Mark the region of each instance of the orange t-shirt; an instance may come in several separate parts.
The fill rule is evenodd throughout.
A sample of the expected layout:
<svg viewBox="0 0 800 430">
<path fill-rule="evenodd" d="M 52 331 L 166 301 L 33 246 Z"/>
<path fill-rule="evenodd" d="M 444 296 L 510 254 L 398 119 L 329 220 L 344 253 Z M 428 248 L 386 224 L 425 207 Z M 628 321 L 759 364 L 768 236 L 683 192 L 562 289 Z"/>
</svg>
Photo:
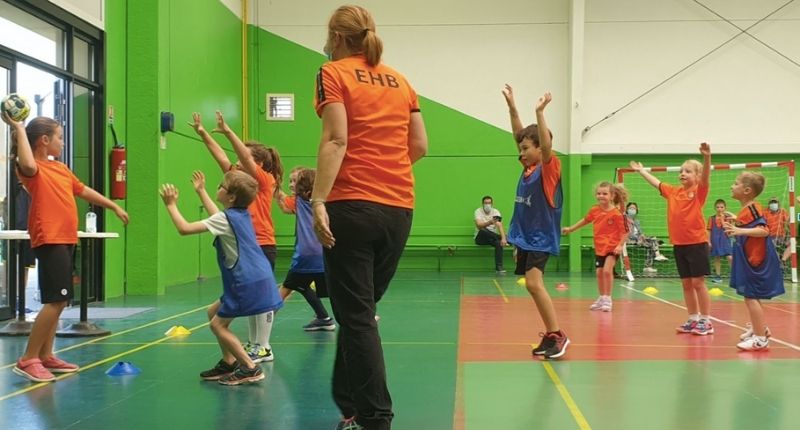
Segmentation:
<svg viewBox="0 0 800 430">
<path fill-rule="evenodd" d="M 662 182 L 659 187 L 660 193 L 667 201 L 667 221 L 670 240 L 673 245 L 687 245 L 703 243 L 708 241 L 708 234 L 703 213 L 703 207 L 706 201 L 709 190 L 707 186 L 703 187 L 696 185 L 688 189 L 681 186 L 675 186 Z"/>
<path fill-rule="evenodd" d="M 745 239 L 744 252 L 751 266 L 756 267 L 760 265 L 764 260 L 766 256 L 766 241 L 769 237 L 754 237 L 750 236 Z M 742 208 L 738 214 L 736 222 L 737 226 L 745 225 L 764 215 L 761 204 L 754 202 Z M 761 226 L 761 228 L 766 228 L 766 226 Z"/>
<path fill-rule="evenodd" d="M 554 198 L 557 189 L 557 185 L 561 178 L 561 170 L 562 168 L 560 159 L 557 156 L 555 152 L 552 152 L 550 160 L 546 163 L 541 163 L 530 166 L 526 169 L 524 174 L 526 178 L 533 174 L 538 167 L 542 165 L 542 178 L 545 196 L 552 207 L 555 207 Z"/>
<path fill-rule="evenodd" d="M 768 210 L 763 213 L 766 220 L 769 231 L 769 236 L 779 238 L 783 238 L 786 233 L 786 225 L 789 219 L 787 211 L 784 209 L 779 209 L 776 213 Z"/>
<path fill-rule="evenodd" d="M 58 244 L 77 244 L 78 240 L 77 233 L 78 226 L 77 207 L 74 196 L 82 192 L 85 186 L 66 165 L 58 161 L 42 160 L 36 160 L 38 171 L 32 177 L 27 177 L 20 173 L 18 177 L 31 195 L 31 202 L 28 223 L 28 228 L 32 249 L 43 245 Z"/>
<path fill-rule="evenodd" d="M 283 201 L 285 206 L 293 213 L 296 213 L 296 195 L 292 195 L 290 196 L 285 197 Z"/>
<path fill-rule="evenodd" d="M 258 167 L 255 178 L 258 184 L 258 192 L 255 199 L 248 207 L 248 211 L 251 216 L 256 236 L 257 243 L 261 246 L 266 245 L 276 245 L 273 218 L 272 220 L 271 210 L 276 181 L 273 175 Z M 231 168 L 235 169 L 237 165 L 232 165 Z"/>
<path fill-rule="evenodd" d="M 603 209 L 598 205 L 594 205 L 583 219 L 587 222 L 593 223 L 593 237 L 595 250 L 595 254 L 599 256 L 605 256 L 613 253 L 616 248 L 628 234 L 628 229 L 624 217 L 618 208 L 614 207 L 607 211 Z"/>
<path fill-rule="evenodd" d="M 332 189 L 327 197 L 327 201 L 348 200 L 363 200 L 398 207 L 414 209 L 414 182 L 408 144 L 410 115 L 419 111 L 418 96 L 402 74 L 381 63 L 374 67 L 368 65 L 363 55 L 355 55 L 340 60 L 326 63 L 321 67 L 316 83 L 315 107 L 317 114 L 321 117 L 323 108 L 330 103 L 343 103 L 347 113 L 348 138 L 346 152 Z"/>
</svg>

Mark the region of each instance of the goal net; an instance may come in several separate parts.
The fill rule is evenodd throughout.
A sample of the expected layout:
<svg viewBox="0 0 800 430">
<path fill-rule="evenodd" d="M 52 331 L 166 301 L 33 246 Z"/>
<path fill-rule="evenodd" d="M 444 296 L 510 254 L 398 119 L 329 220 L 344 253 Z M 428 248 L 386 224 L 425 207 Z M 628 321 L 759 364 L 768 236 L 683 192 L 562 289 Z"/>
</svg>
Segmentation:
<svg viewBox="0 0 800 430">
<path fill-rule="evenodd" d="M 744 163 L 738 164 L 712 164 L 709 194 L 704 207 L 705 224 L 715 213 L 715 201 L 721 199 L 725 201 L 728 212 L 739 213 L 740 203 L 731 198 L 731 187 L 737 175 L 744 171 L 755 171 L 763 174 L 766 180 L 765 189 L 756 200 L 762 205 L 765 212 L 769 212 L 769 200 L 778 200 L 779 210 L 771 213 L 775 219 L 786 221 L 775 224 L 778 232 L 774 240 L 780 257 L 786 261 L 783 265 L 784 278 L 797 283 L 796 227 L 795 177 L 795 162 L 791 161 Z M 671 245 L 669 241 L 666 219 L 666 200 L 660 196 L 659 192 L 634 170 L 626 167 L 616 169 L 617 182 L 624 185 L 629 194 L 629 202 L 635 202 L 639 208 L 635 219 L 641 228 L 642 237 L 635 241 L 630 240 L 623 249 L 622 269 L 630 281 L 637 277 L 678 277 Z M 678 177 L 680 166 L 664 167 L 646 167 L 648 171 L 660 180 L 670 184 L 679 184 Z M 722 278 L 726 278 L 731 271 L 726 257 L 721 257 L 720 262 Z M 711 276 L 716 274 L 714 257 L 711 261 Z"/>
</svg>

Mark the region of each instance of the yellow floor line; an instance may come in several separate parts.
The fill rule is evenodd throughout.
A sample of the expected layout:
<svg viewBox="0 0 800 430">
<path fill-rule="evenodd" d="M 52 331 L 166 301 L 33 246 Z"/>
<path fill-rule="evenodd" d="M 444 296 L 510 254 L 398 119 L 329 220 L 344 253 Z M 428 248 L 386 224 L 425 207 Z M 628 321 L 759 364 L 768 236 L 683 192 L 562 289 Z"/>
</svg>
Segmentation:
<svg viewBox="0 0 800 430">
<path fill-rule="evenodd" d="M 585 418 L 570 394 L 549 362 L 543 361 L 543 366 L 554 384 L 573 417 L 581 430 L 591 430 L 591 427 Z"/>
<path fill-rule="evenodd" d="M 497 281 L 498 280 L 493 280 L 494 283 L 497 289 L 500 293 L 505 303 L 509 303 L 509 301 L 504 291 L 500 285 Z"/>
<path fill-rule="evenodd" d="M 76 372 L 72 373 L 62 374 L 56 377 L 56 381 L 62 380 L 109 362 L 114 361 L 120 358 L 148 348 L 174 338 L 174 337 L 166 336 L 151 342 L 132 349 L 83 366 Z M 0 402 L 34 390 L 47 386 L 54 382 L 45 382 L 43 383 L 36 383 L 27 387 L 5 395 L 0 396 Z M 197 326 L 190 328 L 189 331 L 192 331 L 210 324 L 206 322 Z"/>
<path fill-rule="evenodd" d="M 73 345 L 53 352 L 56 354 L 74 349 L 98 342 L 135 331 L 157 324 L 202 310 L 207 309 L 207 305 L 197 308 L 152 322 L 141 325 L 105 336 L 94 338 L 91 340 Z M 0 367 L 1 370 L 13 367 L 16 363 L 12 363 Z"/>
</svg>

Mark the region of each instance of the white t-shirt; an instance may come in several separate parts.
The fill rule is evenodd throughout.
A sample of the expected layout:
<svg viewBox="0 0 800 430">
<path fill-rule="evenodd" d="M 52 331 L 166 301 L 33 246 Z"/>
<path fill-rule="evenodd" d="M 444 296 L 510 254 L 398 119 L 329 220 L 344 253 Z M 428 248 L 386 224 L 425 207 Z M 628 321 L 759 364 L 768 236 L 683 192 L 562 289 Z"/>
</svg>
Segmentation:
<svg viewBox="0 0 800 430">
<path fill-rule="evenodd" d="M 238 246 L 236 238 L 224 212 L 220 211 L 201 221 L 208 229 L 210 233 L 219 239 L 222 245 L 224 257 L 225 266 L 229 268 L 233 267 L 238 258 Z"/>
<path fill-rule="evenodd" d="M 493 207 L 488 215 L 484 210 L 480 207 L 474 211 L 474 218 L 479 224 L 483 224 L 492 219 L 496 216 L 500 217 L 501 215 L 499 211 Z M 493 223 L 484 228 L 494 233 L 499 234 L 496 225 Z M 476 226 L 474 236 L 477 236 L 478 232 L 477 224 Z"/>
</svg>

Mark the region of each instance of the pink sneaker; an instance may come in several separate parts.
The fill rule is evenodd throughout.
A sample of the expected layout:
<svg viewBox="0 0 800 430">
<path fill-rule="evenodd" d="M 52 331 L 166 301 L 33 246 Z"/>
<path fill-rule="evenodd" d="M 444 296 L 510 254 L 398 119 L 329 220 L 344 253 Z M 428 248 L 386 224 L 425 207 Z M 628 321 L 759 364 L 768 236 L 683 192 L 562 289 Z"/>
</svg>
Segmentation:
<svg viewBox="0 0 800 430">
<path fill-rule="evenodd" d="M 60 359 L 55 356 L 51 356 L 41 361 L 43 367 L 44 367 L 52 373 L 71 373 L 79 371 L 79 366 L 75 364 L 69 363 Z"/>
<path fill-rule="evenodd" d="M 34 382 L 50 382 L 55 381 L 54 375 L 43 366 L 41 360 L 37 358 L 33 358 L 25 361 L 20 360 L 22 359 L 17 360 L 16 366 L 12 370 L 13 372 Z"/>
</svg>

